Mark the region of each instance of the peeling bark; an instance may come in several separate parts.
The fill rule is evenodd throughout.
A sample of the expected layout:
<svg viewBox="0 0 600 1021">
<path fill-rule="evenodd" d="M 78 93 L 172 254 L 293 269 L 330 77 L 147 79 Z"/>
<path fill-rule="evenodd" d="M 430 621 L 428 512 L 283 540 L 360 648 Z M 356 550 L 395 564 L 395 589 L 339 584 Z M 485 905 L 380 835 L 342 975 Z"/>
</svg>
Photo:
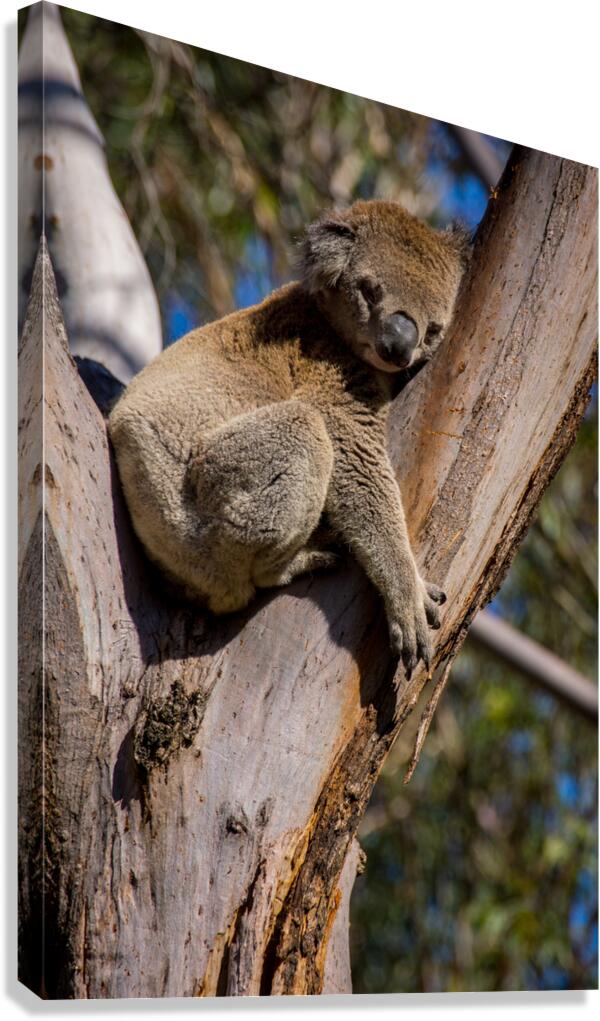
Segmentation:
<svg viewBox="0 0 600 1021">
<path fill-rule="evenodd" d="M 21 348 L 21 477 L 20 847 L 21 979 L 47 998 L 283 994 L 349 991 L 346 919 L 358 853 L 354 835 L 387 752 L 428 680 L 421 670 L 408 682 L 390 658 L 383 608 L 358 567 L 350 562 L 333 574 L 301 579 L 278 593 L 265 593 L 246 613 L 218 621 L 174 601 L 135 541 L 120 492 L 102 418 L 82 382 L 68 349 L 47 255 L 41 251 Z M 479 233 L 474 260 L 451 335 L 437 358 L 398 396 L 390 424 L 390 445 L 420 566 L 449 593 L 437 646 L 436 667 L 448 661 L 474 615 L 498 587 L 546 486 L 573 442 L 596 370 L 596 172 L 540 153 L 516 151 Z"/>
</svg>

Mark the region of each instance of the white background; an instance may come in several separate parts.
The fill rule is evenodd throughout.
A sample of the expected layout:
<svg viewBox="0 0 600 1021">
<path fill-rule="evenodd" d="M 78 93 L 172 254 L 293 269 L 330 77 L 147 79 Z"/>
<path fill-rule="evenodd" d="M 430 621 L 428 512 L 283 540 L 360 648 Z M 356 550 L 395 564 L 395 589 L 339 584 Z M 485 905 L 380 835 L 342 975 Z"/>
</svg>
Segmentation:
<svg viewBox="0 0 600 1021">
<path fill-rule="evenodd" d="M 77 8 L 243 59 L 596 166 L 600 163 L 597 0 L 477 0 L 361 0 L 221 0 L 213 3 L 176 0 L 161 4 L 146 0 L 105 0 L 76 4 Z M 8 1018 L 35 1015 L 171 1016 L 193 1012 L 213 1016 L 287 1017 L 307 1011 L 315 1019 L 375 1012 L 427 1020 L 431 1017 L 524 1017 L 537 1021 L 548 1014 L 558 1019 L 569 1013 L 578 1018 L 597 1013 L 600 997 L 595 993 L 359 997 L 328 1000 L 157 1001 L 42 1004 L 14 983 L 16 930 L 15 761 L 16 652 L 15 648 L 16 530 L 16 285 L 16 8 L 2 0 L 2 96 L 3 182 L 0 308 L 4 311 L 5 330 L 2 379 L 4 391 L 1 444 L 5 496 L 0 505 L 3 529 L 0 648 L 4 651 L 3 692 L 4 725 L 3 826 L 0 916 L 2 920 L 0 1000 Z"/>
</svg>

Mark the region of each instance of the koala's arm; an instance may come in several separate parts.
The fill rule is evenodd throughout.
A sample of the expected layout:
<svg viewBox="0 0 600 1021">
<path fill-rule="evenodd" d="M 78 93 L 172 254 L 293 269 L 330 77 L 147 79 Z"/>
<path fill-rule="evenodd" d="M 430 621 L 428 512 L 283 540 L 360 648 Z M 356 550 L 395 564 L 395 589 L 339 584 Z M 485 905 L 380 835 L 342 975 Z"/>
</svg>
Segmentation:
<svg viewBox="0 0 600 1021">
<path fill-rule="evenodd" d="M 331 422 L 334 445 L 334 465 L 326 503 L 326 511 L 332 527 L 347 543 L 384 600 L 393 649 L 400 655 L 409 674 L 421 658 L 429 667 L 432 649 L 429 627 L 439 628 L 439 618 L 436 604 L 445 600 L 443 593 L 433 585 L 427 585 L 420 577 L 410 545 L 400 494 L 382 437 L 346 428 L 343 422 Z"/>
</svg>

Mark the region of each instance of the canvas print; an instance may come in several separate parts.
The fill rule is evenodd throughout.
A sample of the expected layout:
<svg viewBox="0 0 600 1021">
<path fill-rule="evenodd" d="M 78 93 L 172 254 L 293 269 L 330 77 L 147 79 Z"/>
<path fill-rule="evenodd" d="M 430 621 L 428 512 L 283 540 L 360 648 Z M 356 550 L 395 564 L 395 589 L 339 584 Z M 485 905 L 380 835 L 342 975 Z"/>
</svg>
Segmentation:
<svg viewBox="0 0 600 1021">
<path fill-rule="evenodd" d="M 19 978 L 37 997 L 63 999 L 583 989 L 597 986 L 597 391 L 597 172 L 594 168 L 43 1 L 21 10 L 19 22 L 19 607 Z"/>
</svg>

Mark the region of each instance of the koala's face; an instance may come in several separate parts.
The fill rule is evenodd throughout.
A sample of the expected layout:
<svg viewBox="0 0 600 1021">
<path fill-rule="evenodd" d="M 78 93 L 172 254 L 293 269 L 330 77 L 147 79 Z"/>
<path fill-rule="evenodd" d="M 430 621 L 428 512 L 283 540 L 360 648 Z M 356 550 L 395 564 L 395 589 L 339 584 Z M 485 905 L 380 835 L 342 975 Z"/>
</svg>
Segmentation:
<svg viewBox="0 0 600 1021">
<path fill-rule="evenodd" d="M 373 201 L 356 203 L 346 211 L 310 226 L 304 249 L 304 279 L 306 288 L 316 296 L 322 310 L 336 331 L 360 358 L 382 371 L 397 372 L 429 358 L 441 341 L 452 316 L 455 299 L 467 257 L 468 246 L 465 232 L 460 230 L 435 231 L 394 203 Z"/>
</svg>

